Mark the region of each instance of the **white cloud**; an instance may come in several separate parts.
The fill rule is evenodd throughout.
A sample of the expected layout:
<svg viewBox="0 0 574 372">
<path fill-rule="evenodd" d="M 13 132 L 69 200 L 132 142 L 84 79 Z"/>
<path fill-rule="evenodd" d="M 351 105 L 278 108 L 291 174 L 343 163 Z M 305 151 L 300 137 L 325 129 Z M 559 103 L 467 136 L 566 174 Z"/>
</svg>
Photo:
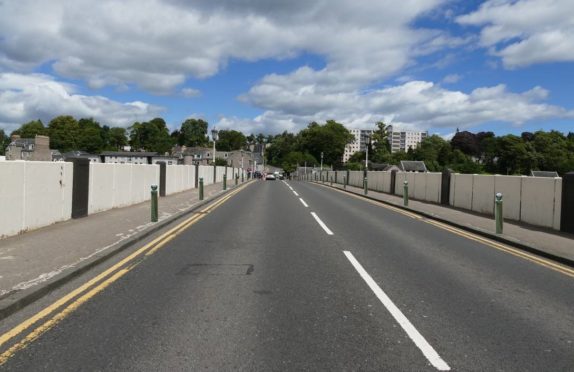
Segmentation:
<svg viewBox="0 0 574 372">
<path fill-rule="evenodd" d="M 462 78 L 462 76 L 458 74 L 449 74 L 443 78 L 442 82 L 448 84 L 452 84 L 457 82 L 461 80 Z"/>
<path fill-rule="evenodd" d="M 284 81 L 279 80 L 277 86 L 268 82 L 253 89 L 243 99 L 254 103 L 267 111 L 252 120 L 237 118 L 222 118 L 218 124 L 230 128 L 234 127 L 250 131 L 277 132 L 285 129 L 295 131 L 303 128 L 311 121 L 323 122 L 329 119 L 335 119 L 350 127 L 361 128 L 372 126 L 380 120 L 410 129 L 448 128 L 458 127 L 466 128 L 486 122 L 496 121 L 505 122 L 517 126 L 529 121 L 556 118 L 574 118 L 574 112 L 544 102 L 549 93 L 545 89 L 538 87 L 519 93 L 509 92 L 505 85 L 478 88 L 468 93 L 446 89 L 431 82 L 423 81 L 411 81 L 401 85 L 363 92 L 358 90 L 346 93 L 338 93 L 318 92 L 311 87 L 306 90 L 296 90 L 283 85 Z"/>
<path fill-rule="evenodd" d="M 457 20 L 460 24 L 467 25 L 482 26 L 480 44 L 485 47 L 493 47 L 493 54 L 501 57 L 505 66 L 511 68 L 546 62 L 574 62 L 574 23 L 572 19 L 574 12 L 574 0 L 489 0 L 482 4 L 478 10 L 469 14 L 458 17 Z"/>
<path fill-rule="evenodd" d="M 51 76 L 43 74 L 0 73 L 0 127 L 11 131 L 21 124 L 31 120 L 40 119 L 45 123 L 59 115 L 71 115 L 77 118 L 84 117 L 92 117 L 105 125 L 126 127 L 136 121 L 147 120 L 159 115 L 162 111 L 161 107 L 138 101 L 124 103 L 111 100 L 105 97 L 80 95 L 75 93 L 75 89 L 72 85 L 56 81 Z"/>
<path fill-rule="evenodd" d="M 98 88 L 108 85 L 128 86 L 133 84 L 158 94 L 170 93 L 190 76 L 201 78 L 213 76 L 231 59 L 253 61 L 270 58 L 289 58 L 305 52 L 325 57 L 326 69 L 306 74 L 307 80 L 326 85 L 335 81 L 354 86 L 379 80 L 397 72 L 418 55 L 455 47 L 468 42 L 438 30 L 413 29 L 412 22 L 448 0 L 405 0 L 400 7 L 391 1 L 361 2 L 342 0 L 319 1 L 209 0 L 125 0 L 120 2 L 111 0 L 91 1 L 87 0 L 38 2 L 33 0 L 0 1 L 0 65 L 11 70 L 30 69 L 45 63 L 51 64 L 56 72 L 62 76 L 86 80 L 91 87 Z"/>
<path fill-rule="evenodd" d="M 183 88 L 181 91 L 181 92 L 183 96 L 189 98 L 193 98 L 200 97 L 201 95 L 201 91 L 193 88 Z"/>
</svg>

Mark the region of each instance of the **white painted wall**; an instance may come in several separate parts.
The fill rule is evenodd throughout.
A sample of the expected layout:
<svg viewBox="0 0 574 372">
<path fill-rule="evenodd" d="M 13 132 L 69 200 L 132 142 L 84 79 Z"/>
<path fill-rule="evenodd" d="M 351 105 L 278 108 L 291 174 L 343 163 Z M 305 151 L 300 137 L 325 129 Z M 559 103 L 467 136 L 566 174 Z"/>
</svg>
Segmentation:
<svg viewBox="0 0 574 372">
<path fill-rule="evenodd" d="M 90 185 L 88 207 L 88 214 L 96 213 L 114 208 L 132 205 L 151 199 L 151 185 L 159 185 L 159 166 L 155 165 L 129 164 L 97 163 L 90 163 Z"/>
<path fill-rule="evenodd" d="M 474 211 L 479 213 L 494 215 L 495 182 L 495 177 L 490 175 L 473 175 L 472 209 Z"/>
<path fill-rule="evenodd" d="M 0 162 L 0 237 L 5 237 L 70 219 L 71 215 L 72 183 L 73 167 L 72 163 L 56 162 L 9 161 L 11 162 Z"/>
<path fill-rule="evenodd" d="M 548 227 L 552 228 L 556 226 L 555 219 L 556 196 L 555 193 L 557 189 L 556 184 L 560 179 L 554 178 L 522 177 L 522 200 L 520 218 L 521 221 L 534 225 Z"/>
<path fill-rule="evenodd" d="M 449 203 L 455 207 L 465 209 L 472 210 L 472 204 L 473 182 L 474 175 L 468 174 L 453 174 L 451 175 L 453 182 L 451 185 L 453 193 L 452 192 L 452 197 Z"/>
</svg>

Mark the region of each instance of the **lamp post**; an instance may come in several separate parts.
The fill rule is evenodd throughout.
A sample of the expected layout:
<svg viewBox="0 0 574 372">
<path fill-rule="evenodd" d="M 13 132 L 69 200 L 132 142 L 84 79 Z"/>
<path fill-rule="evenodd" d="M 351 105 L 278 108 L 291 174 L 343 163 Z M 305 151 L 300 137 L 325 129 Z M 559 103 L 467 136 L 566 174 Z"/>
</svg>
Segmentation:
<svg viewBox="0 0 574 372">
<path fill-rule="evenodd" d="M 322 173 L 323 166 L 323 162 L 324 154 L 325 153 L 321 152 L 321 162 L 320 169 Z"/>
</svg>

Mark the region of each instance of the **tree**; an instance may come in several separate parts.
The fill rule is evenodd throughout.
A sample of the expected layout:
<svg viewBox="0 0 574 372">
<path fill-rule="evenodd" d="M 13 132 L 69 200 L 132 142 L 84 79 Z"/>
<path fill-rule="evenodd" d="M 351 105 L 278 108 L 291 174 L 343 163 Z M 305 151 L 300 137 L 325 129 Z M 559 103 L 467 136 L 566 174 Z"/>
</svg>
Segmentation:
<svg viewBox="0 0 574 372">
<path fill-rule="evenodd" d="M 298 150 L 297 137 L 293 134 L 285 131 L 281 134 L 274 137 L 268 148 L 266 149 L 265 154 L 268 164 L 276 166 L 281 167 L 287 155 Z"/>
<path fill-rule="evenodd" d="M 522 138 L 514 135 L 507 135 L 497 138 L 497 172 L 503 174 L 521 174 L 525 175 L 529 173 L 531 169 L 536 169 L 536 155 L 533 147 L 531 143 L 525 144 Z"/>
<path fill-rule="evenodd" d="M 284 156 L 280 167 L 288 174 L 296 170 L 297 166 L 302 166 L 306 163 L 310 166 L 317 163 L 317 161 L 314 157 L 307 153 L 303 153 L 298 151 L 292 151 Z"/>
<path fill-rule="evenodd" d="M 181 125 L 179 133 L 178 144 L 180 145 L 184 145 L 189 147 L 206 146 L 209 142 L 207 135 L 208 127 L 208 123 L 201 119 L 197 119 L 191 118 L 185 120 Z"/>
<path fill-rule="evenodd" d="M 437 135 L 432 135 L 422 140 L 421 144 L 417 148 L 413 150 L 413 154 L 414 160 L 424 161 L 429 171 L 441 171 L 446 165 L 448 163 L 451 156 L 450 144 L 441 137 Z"/>
<path fill-rule="evenodd" d="M 50 148 L 57 149 L 63 152 L 78 150 L 80 129 L 78 122 L 71 116 L 58 116 L 50 121 L 48 127 L 48 131 L 50 138 Z"/>
<path fill-rule="evenodd" d="M 48 130 L 44 125 L 41 120 L 34 120 L 24 124 L 18 129 L 12 132 L 12 135 L 20 135 L 21 138 L 35 138 L 36 135 L 48 135 Z"/>
<path fill-rule="evenodd" d="M 133 149 L 138 150 L 144 150 L 163 154 L 170 151 L 173 144 L 173 142 L 166 124 L 162 118 L 155 118 L 150 121 L 142 123 L 136 122 L 130 128 L 130 143 Z"/>
<path fill-rule="evenodd" d="M 101 151 L 104 147 L 104 140 L 102 137 L 102 128 L 98 122 L 91 118 L 87 119 L 83 118 L 78 121 L 79 130 L 78 132 L 77 149 L 86 151 L 90 153 L 96 153 Z"/>
<path fill-rule="evenodd" d="M 476 135 L 470 132 L 466 131 L 458 131 L 451 140 L 451 145 L 453 150 L 459 149 L 463 153 L 470 156 L 479 156 L 479 147 Z"/>
<path fill-rule="evenodd" d="M 325 164 L 338 164 L 341 162 L 345 147 L 349 143 L 354 139 L 353 135 L 341 124 L 333 120 L 328 120 L 325 124 L 321 125 L 314 122 L 310 123 L 307 128 L 303 130 L 299 133 L 300 149 L 303 152 L 307 152 L 317 159 L 321 159 L 321 153 L 323 153 L 323 159 Z"/>
<path fill-rule="evenodd" d="M 215 157 L 214 164 L 217 166 L 226 166 L 228 165 L 227 160 L 223 159 L 224 158 L 217 157 L 216 159 Z"/>
<path fill-rule="evenodd" d="M 9 143 L 10 143 L 10 139 L 5 133 L 3 129 L 0 129 L 0 155 L 4 155 L 5 154 L 5 150 Z"/>
<path fill-rule="evenodd" d="M 373 132 L 372 139 L 374 143 L 371 157 L 374 162 L 382 163 L 387 162 L 390 158 L 391 151 L 391 147 L 389 139 L 389 134 L 388 125 L 381 121 L 376 123 L 377 129 Z"/>
<path fill-rule="evenodd" d="M 117 127 L 113 127 L 109 129 L 109 146 L 116 150 L 118 150 L 127 145 L 127 132 L 125 128 Z"/>
<path fill-rule="evenodd" d="M 216 149 L 220 151 L 228 151 L 239 150 L 245 147 L 246 141 L 246 137 L 241 132 L 233 130 L 221 130 L 217 133 L 219 137 L 216 143 Z"/>
</svg>

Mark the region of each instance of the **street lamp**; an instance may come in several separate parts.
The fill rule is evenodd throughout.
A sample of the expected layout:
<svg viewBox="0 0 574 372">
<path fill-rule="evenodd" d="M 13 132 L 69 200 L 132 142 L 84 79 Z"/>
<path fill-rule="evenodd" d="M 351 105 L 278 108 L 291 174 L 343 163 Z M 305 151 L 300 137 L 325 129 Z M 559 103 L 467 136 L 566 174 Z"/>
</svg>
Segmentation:
<svg viewBox="0 0 574 372">
<path fill-rule="evenodd" d="M 323 165 L 323 160 L 324 154 L 325 153 L 321 152 L 321 164 L 320 169 L 322 173 Z"/>
<path fill-rule="evenodd" d="M 218 138 L 218 129 L 217 131 L 214 127 L 211 131 L 212 138 L 213 142 L 213 164 L 215 164 L 216 144 L 216 142 Z"/>
</svg>

